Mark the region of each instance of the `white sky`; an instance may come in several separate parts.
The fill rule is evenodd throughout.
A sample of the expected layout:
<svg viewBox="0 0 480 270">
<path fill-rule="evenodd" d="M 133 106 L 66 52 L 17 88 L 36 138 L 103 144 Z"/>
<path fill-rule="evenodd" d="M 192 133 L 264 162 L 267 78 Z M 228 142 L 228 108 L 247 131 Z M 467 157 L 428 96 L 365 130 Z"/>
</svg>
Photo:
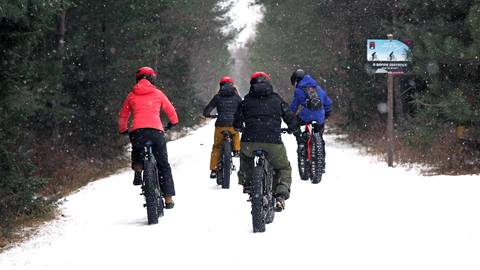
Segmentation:
<svg viewBox="0 0 480 270">
<path fill-rule="evenodd" d="M 229 13 L 233 20 L 232 25 L 237 28 L 245 27 L 240 33 L 236 40 L 237 44 L 240 43 L 244 43 L 248 38 L 253 37 L 256 23 L 257 23 L 262 19 L 261 7 L 257 5 L 253 5 L 254 0 L 231 0 L 234 4 L 234 5 Z"/>
<path fill-rule="evenodd" d="M 44 225 L 37 236 L 25 243 L 0 254 L 0 270 L 164 269 L 173 270 L 181 269 L 236 270 L 255 269 L 294 270 L 343 269 L 368 270 L 372 269 L 405 270 L 447 269 L 480 270 L 480 215 L 479 176 L 440 176 L 428 177 L 420 175 L 417 169 L 393 168 L 339 141 L 332 135 L 326 135 L 327 167 L 322 182 L 317 185 L 299 179 L 296 167 L 296 144 L 293 135 L 282 135 L 292 167 L 293 184 L 290 199 L 286 201 L 286 210 L 276 214 L 274 222 L 267 225 L 265 233 L 252 233 L 251 206 L 233 174 L 231 188 L 224 190 L 215 185 L 215 180 L 209 178 L 209 160 L 213 137 L 214 126 L 213 121 L 188 136 L 168 143 L 169 156 L 177 192 L 175 208 L 167 211 L 157 225 L 147 225 L 143 197 L 139 195 L 140 188 L 132 185 L 133 172 L 128 168 L 112 176 L 93 182 L 65 199 L 61 207 L 63 214 L 59 219 Z"/>
</svg>

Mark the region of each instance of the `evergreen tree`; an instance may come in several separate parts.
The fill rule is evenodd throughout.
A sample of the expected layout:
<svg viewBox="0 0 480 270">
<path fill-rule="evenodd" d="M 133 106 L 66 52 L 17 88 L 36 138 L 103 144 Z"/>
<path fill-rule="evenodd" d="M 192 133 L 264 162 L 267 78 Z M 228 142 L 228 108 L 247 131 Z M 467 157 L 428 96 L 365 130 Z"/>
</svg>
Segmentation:
<svg viewBox="0 0 480 270">
<path fill-rule="evenodd" d="M 480 92 L 479 88 L 480 68 L 479 50 L 480 46 L 480 1 L 405 1 L 404 8 L 409 11 L 399 20 L 407 23 L 395 25 L 401 32 L 415 41 L 415 73 L 428 83 L 426 89 L 416 93 L 414 101 L 418 112 L 416 121 L 421 135 L 426 137 L 425 141 L 434 142 L 431 138 L 440 133 L 444 133 L 452 125 L 467 124 L 475 134 L 479 134 L 478 117 L 480 113 Z"/>
<path fill-rule="evenodd" d="M 171 0 L 151 1 L 99 0 L 55 0 L 45 1 L 31 0 L 26 1 L 3 1 L 0 5 L 0 111 L 3 115 L 0 119 L 0 237 L 16 218 L 42 212 L 47 202 L 42 199 L 59 194 L 67 187 L 76 188 L 87 180 L 78 178 L 92 177 L 106 170 L 108 164 L 116 161 L 123 154 L 124 146 L 117 133 L 116 120 L 122 101 L 135 83 L 134 75 L 138 67 L 150 66 L 158 71 L 158 84 L 175 105 L 182 127 L 196 124 L 206 85 L 216 85 L 218 75 L 229 63 L 227 44 L 233 37 L 222 30 L 229 21 L 224 15 L 228 7 L 221 8 L 218 1 L 211 0 L 194 2 Z M 79 170 L 84 175 L 76 175 Z"/>
<path fill-rule="evenodd" d="M 396 126 L 402 142 L 415 144 L 414 151 L 423 151 L 422 156 L 433 147 L 451 145 L 443 155 L 454 154 L 456 145 L 441 140 L 449 135 L 455 126 L 465 124 L 468 132 L 466 143 L 471 142 L 471 160 L 480 154 L 477 137 L 480 133 L 479 113 L 480 107 L 479 79 L 480 74 L 479 55 L 479 1 L 436 1 L 403 0 L 387 1 L 315 1 L 309 0 L 293 1 L 257 0 L 264 8 L 264 19 L 258 27 L 255 41 L 250 45 L 250 55 L 253 70 L 261 69 L 271 73 L 278 90 L 287 98 L 291 97 L 290 74 L 297 68 L 302 68 L 313 75 L 327 90 L 334 102 L 334 114 L 339 125 L 355 134 L 368 132 L 382 138 L 384 131 L 385 115 L 377 110 L 377 105 L 386 101 L 386 74 L 371 75 L 366 72 L 366 39 L 385 39 L 387 33 L 392 33 L 395 39 L 413 39 L 414 74 L 403 77 L 402 81 L 396 79 L 397 87 L 395 108 L 396 116 Z"/>
</svg>

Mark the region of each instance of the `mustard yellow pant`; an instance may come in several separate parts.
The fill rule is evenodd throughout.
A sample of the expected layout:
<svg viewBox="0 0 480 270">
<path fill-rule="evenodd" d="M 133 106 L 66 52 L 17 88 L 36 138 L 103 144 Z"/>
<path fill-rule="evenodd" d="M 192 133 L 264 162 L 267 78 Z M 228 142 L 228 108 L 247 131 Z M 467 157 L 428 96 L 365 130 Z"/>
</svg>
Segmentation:
<svg viewBox="0 0 480 270">
<path fill-rule="evenodd" d="M 240 133 L 237 131 L 232 127 L 217 127 L 215 128 L 214 137 L 214 143 L 212 148 L 210 164 L 210 170 L 216 170 L 217 166 L 217 162 L 218 163 L 220 159 L 222 146 L 224 138 L 223 137 L 222 131 L 226 130 L 226 131 L 230 132 L 232 140 L 232 150 L 235 151 L 240 151 Z"/>
</svg>

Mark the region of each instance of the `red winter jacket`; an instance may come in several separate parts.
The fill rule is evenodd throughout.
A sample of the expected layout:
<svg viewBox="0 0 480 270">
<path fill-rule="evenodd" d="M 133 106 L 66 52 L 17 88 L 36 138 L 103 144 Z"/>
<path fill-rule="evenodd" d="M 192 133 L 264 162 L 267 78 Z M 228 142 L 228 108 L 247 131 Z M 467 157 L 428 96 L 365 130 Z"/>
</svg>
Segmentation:
<svg viewBox="0 0 480 270">
<path fill-rule="evenodd" d="M 133 114 L 133 119 L 130 131 L 141 128 L 152 128 L 164 131 L 160 116 L 160 109 L 162 109 L 166 114 L 170 122 L 174 125 L 178 123 L 178 118 L 175 109 L 167 97 L 162 91 L 158 89 L 146 79 L 142 79 L 134 86 L 132 91 L 127 96 L 119 113 L 118 122 L 118 131 L 121 133 L 128 131 L 128 120 L 132 112 Z"/>
</svg>

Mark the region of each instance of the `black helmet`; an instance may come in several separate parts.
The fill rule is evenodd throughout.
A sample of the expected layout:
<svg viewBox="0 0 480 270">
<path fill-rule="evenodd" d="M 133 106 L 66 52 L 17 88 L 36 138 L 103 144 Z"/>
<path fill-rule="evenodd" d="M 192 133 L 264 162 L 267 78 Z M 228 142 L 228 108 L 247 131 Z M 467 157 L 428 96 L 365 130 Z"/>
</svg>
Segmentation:
<svg viewBox="0 0 480 270">
<path fill-rule="evenodd" d="M 306 74 L 304 70 L 300 69 L 297 69 L 296 71 L 292 73 L 290 80 L 291 80 L 291 84 L 294 86 L 301 81 Z"/>
</svg>

